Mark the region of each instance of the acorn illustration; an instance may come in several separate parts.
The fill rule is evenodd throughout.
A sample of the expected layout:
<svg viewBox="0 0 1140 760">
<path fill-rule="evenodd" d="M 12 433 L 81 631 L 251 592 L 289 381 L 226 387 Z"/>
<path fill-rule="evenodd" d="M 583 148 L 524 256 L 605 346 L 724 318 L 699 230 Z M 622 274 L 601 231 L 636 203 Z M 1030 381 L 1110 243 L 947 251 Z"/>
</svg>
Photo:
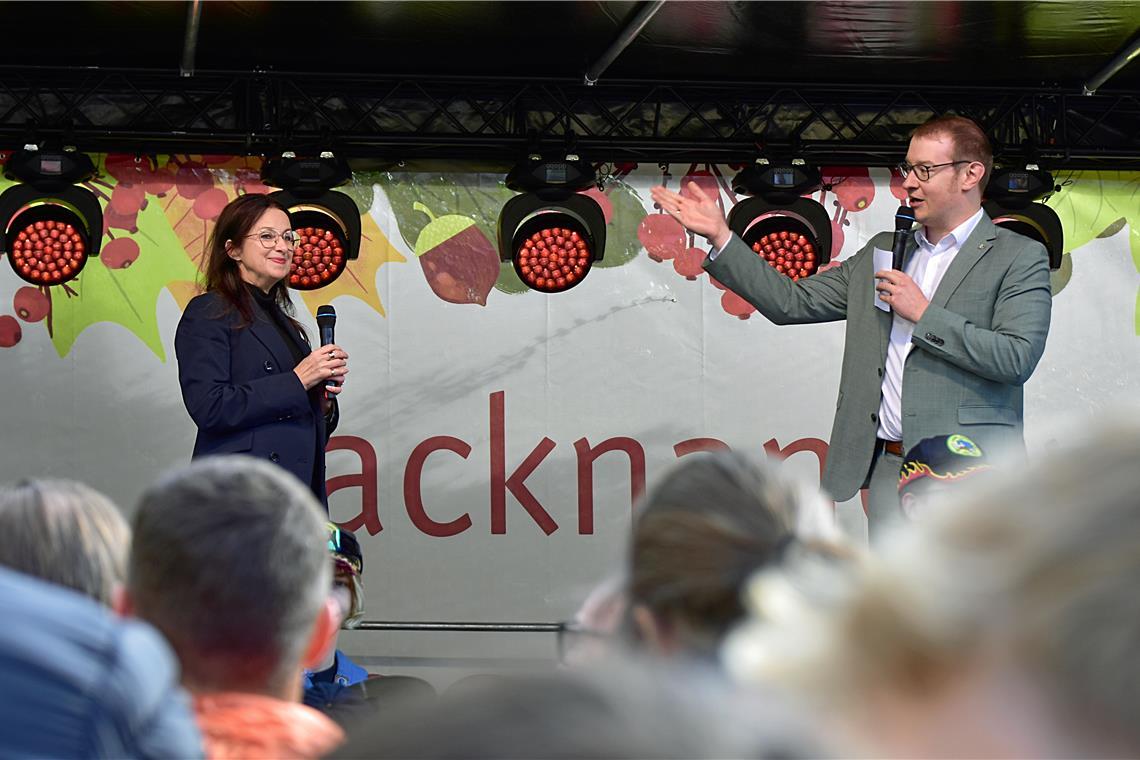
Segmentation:
<svg viewBox="0 0 1140 760">
<path fill-rule="evenodd" d="M 427 215 L 431 221 L 418 235 L 414 249 L 429 285 L 435 294 L 443 300 L 458 304 L 476 303 L 483 306 L 500 273 L 500 262 L 497 250 L 470 217 L 453 214 L 436 217 L 428 207 L 418 201 L 413 204 L 414 209 Z"/>
</svg>

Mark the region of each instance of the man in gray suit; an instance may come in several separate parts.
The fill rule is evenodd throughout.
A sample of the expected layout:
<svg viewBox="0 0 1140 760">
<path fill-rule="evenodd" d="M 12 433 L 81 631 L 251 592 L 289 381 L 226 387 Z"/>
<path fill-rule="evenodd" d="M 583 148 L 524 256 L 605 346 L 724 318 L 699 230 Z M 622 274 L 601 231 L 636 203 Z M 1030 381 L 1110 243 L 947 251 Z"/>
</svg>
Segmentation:
<svg viewBox="0 0 1140 760">
<path fill-rule="evenodd" d="M 766 265 L 730 228 L 715 203 L 694 184 L 691 199 L 655 186 L 653 200 L 690 230 L 709 239 L 714 247 L 704 264 L 707 271 L 778 325 L 847 320 L 840 389 L 822 486 L 835 500 L 848 500 L 862 487 L 870 487 L 869 526 L 872 538 L 900 515 L 896 486 L 903 453 L 923 438 L 954 432 L 966 434 L 989 452 L 1023 447 L 1023 387 L 1043 353 L 1050 321 L 1051 297 L 1047 252 L 1042 244 L 994 225 L 981 208 L 982 193 L 992 168 L 992 151 L 984 132 L 969 118 L 938 117 L 915 129 L 900 173 L 919 227 L 908 242 L 903 271 L 873 267 L 873 249 L 891 250 L 892 235 L 884 231 L 838 266 L 795 282 Z M 889 312 L 876 307 L 876 299 L 891 307 Z"/>
</svg>

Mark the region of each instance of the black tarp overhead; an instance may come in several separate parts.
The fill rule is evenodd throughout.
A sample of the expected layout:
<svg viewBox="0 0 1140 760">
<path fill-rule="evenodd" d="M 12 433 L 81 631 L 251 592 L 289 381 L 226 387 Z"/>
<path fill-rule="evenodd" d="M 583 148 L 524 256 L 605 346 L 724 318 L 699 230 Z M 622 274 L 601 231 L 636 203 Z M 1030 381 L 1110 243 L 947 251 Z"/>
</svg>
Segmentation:
<svg viewBox="0 0 1140 760">
<path fill-rule="evenodd" d="M 1140 3 L 1134 1 L 1038 2 L 738 2 L 676 0 L 666 2 L 607 72 L 609 77 L 642 79 L 759 80 L 770 82 L 984 84 L 1069 87 L 1076 90 L 1140 29 Z M 209 0 L 202 2 L 196 56 L 197 70 L 274 70 L 337 74 L 530 76 L 560 78 L 581 76 L 589 62 L 604 50 L 640 3 L 624 1 L 538 2 L 236 2 Z M 177 68 L 181 63 L 188 3 L 176 2 L 4 2 L 0 10 L 6 37 L 0 59 L 9 64 L 159 68 Z M 1112 81 L 1117 88 L 1140 88 L 1140 67 L 1129 66 Z"/>
<path fill-rule="evenodd" d="M 894 149 L 914 123 L 944 109 L 967 113 L 984 122 L 1000 145 L 1056 146 L 1056 158 L 1130 162 L 1140 157 L 1140 60 L 1125 66 L 1090 98 L 1080 98 L 1084 85 L 1138 38 L 1140 2 L 665 2 L 590 89 L 582 77 L 645 4 L 630 2 L 214 2 L 199 3 L 195 34 L 188 38 L 193 2 L 5 2 L 0 7 L 6 43 L 0 53 L 0 143 L 22 140 L 30 122 L 43 134 L 69 132 L 105 148 L 141 141 L 148 147 L 262 151 L 289 139 L 333 139 L 354 154 L 474 157 L 520 150 L 528 131 L 556 140 L 572 130 L 593 150 L 610 149 L 612 157 L 697 156 L 727 159 L 758 143 L 802 144 L 829 158 L 869 162 Z"/>
</svg>

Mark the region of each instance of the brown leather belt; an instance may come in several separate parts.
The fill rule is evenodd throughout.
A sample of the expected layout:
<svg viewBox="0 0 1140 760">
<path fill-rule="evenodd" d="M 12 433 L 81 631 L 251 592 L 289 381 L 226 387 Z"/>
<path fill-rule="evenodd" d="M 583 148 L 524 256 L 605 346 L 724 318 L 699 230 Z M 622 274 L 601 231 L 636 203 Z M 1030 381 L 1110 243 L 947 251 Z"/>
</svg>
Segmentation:
<svg viewBox="0 0 1140 760">
<path fill-rule="evenodd" d="M 902 442 L 882 439 L 878 439 L 881 444 L 884 451 L 890 454 L 901 457 L 904 456 L 904 452 Z"/>
</svg>

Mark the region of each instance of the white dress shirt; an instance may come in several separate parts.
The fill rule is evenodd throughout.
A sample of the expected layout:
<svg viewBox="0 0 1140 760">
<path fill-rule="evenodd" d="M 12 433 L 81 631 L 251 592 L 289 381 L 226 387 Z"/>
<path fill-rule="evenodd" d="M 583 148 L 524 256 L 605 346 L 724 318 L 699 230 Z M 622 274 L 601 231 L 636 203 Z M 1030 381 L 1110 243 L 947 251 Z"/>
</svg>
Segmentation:
<svg viewBox="0 0 1140 760">
<path fill-rule="evenodd" d="M 912 336 L 915 324 L 895 314 L 893 317 L 884 375 L 881 387 L 882 395 L 878 416 L 878 438 L 894 441 L 902 441 L 902 425 L 901 404 L 903 373 L 906 358 L 913 347 Z M 982 218 L 983 212 L 981 209 L 935 244 L 931 244 L 925 233 L 925 226 L 915 231 L 915 236 L 918 246 L 904 270 L 917 284 L 928 301 L 932 298 L 945 273 L 968 237 Z"/>
</svg>

